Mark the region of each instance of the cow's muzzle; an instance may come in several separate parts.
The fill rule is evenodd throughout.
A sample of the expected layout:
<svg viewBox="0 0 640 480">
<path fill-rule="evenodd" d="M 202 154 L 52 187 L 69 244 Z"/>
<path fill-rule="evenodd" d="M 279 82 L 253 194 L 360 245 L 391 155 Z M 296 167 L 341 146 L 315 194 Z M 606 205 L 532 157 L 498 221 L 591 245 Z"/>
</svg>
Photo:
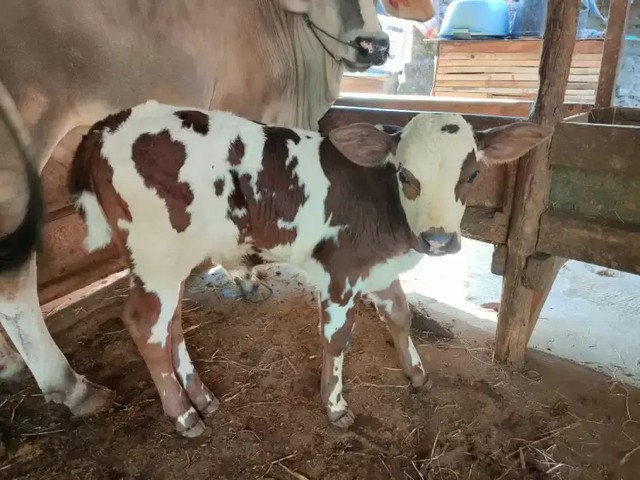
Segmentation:
<svg viewBox="0 0 640 480">
<path fill-rule="evenodd" d="M 441 228 L 433 228 L 420 234 L 420 242 L 421 244 L 419 250 L 431 256 L 439 256 L 457 253 L 461 248 L 461 242 L 458 233 L 454 232 L 452 233 L 446 232 Z"/>
<path fill-rule="evenodd" d="M 380 37 L 366 37 L 358 36 L 354 41 L 356 46 L 357 56 L 356 60 L 358 64 L 374 65 L 378 66 L 384 64 L 389 57 L 390 48 L 390 44 L 388 36 Z"/>
</svg>

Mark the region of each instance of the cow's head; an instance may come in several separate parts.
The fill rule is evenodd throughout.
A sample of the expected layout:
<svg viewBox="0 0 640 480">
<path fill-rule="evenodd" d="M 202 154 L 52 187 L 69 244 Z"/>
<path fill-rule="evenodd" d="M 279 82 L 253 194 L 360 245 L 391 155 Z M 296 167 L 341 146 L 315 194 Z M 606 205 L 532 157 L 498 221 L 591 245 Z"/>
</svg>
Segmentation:
<svg viewBox="0 0 640 480">
<path fill-rule="evenodd" d="M 328 135 L 333 144 L 350 160 L 363 166 L 376 167 L 391 162 L 395 167 L 401 203 L 405 212 L 408 224 L 416 237 L 416 249 L 431 256 L 459 252 L 461 237 L 461 222 L 468 193 L 482 168 L 515 161 L 534 147 L 550 137 L 552 129 L 526 122 L 518 122 L 486 130 L 474 132 L 470 124 L 459 114 L 444 114 L 426 113 L 417 115 L 404 128 L 372 125 L 361 123 L 333 129 Z"/>
<path fill-rule="evenodd" d="M 326 52 L 338 61 L 343 61 L 346 67 L 351 70 L 365 70 L 374 65 L 383 65 L 389 57 L 389 37 L 381 28 L 378 19 L 375 0 L 280 0 L 281 6 L 287 11 L 305 15 L 305 20 L 310 33 Z"/>
</svg>

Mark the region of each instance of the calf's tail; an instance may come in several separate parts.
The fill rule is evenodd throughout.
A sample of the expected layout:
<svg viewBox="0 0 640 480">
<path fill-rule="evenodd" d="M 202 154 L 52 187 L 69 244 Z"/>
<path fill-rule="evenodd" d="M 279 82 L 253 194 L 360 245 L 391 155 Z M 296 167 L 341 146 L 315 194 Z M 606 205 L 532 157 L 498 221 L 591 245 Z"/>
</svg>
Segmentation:
<svg viewBox="0 0 640 480">
<path fill-rule="evenodd" d="M 106 247 L 111 241 L 111 229 L 104 211 L 99 201 L 94 174 L 96 163 L 101 158 L 102 132 L 98 129 L 92 128 L 82 139 L 77 148 L 72 161 L 69 179 L 69 190 L 76 210 L 82 216 L 87 232 L 83 245 L 86 250 L 90 252 Z"/>
<path fill-rule="evenodd" d="M 26 264 L 41 245 L 44 214 L 44 205 L 41 181 L 30 148 L 30 140 L 27 130 L 12 98 L 4 85 L 0 81 L 0 135 L 8 140 L 1 145 L 13 151 L 4 152 L 0 151 L 0 156 L 4 154 L 13 155 L 19 162 L 14 165 L 6 164 L 0 166 L 8 175 L 9 182 L 18 181 L 19 185 L 2 185 L 4 191 L 8 192 L 9 198 L 2 198 L 2 204 L 7 207 L 20 200 L 15 197 L 17 192 L 20 196 L 26 193 L 26 203 L 22 219 L 14 229 L 0 237 L 0 274 L 18 269 Z"/>
</svg>

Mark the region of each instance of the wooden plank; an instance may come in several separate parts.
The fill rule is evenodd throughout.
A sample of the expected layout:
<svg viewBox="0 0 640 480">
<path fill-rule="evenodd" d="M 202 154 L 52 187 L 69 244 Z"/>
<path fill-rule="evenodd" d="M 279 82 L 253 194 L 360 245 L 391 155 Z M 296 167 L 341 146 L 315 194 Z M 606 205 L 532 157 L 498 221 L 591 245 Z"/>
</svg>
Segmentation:
<svg viewBox="0 0 640 480">
<path fill-rule="evenodd" d="M 438 82 L 438 88 L 463 87 L 469 87 L 474 88 L 487 87 L 505 89 L 511 88 L 532 90 L 536 92 L 539 85 L 539 81 L 516 81 L 476 80 L 472 80 L 473 77 L 469 77 L 469 80 L 443 80 Z M 595 95 L 595 90 L 598 85 L 594 82 L 587 82 L 583 83 L 577 82 L 570 83 L 571 90 L 591 95 Z M 459 89 L 464 91 L 464 88 Z"/>
<path fill-rule="evenodd" d="M 512 60 L 540 60 L 540 54 L 512 53 L 502 53 L 498 54 L 494 53 L 473 53 L 462 51 L 458 51 L 443 55 L 441 51 L 438 58 L 444 59 L 459 60 L 495 60 L 498 58 Z M 595 65 L 599 65 L 602 57 L 602 53 L 595 53 L 593 54 L 574 54 L 571 61 L 579 60 L 592 61 Z"/>
<path fill-rule="evenodd" d="M 530 332 L 538 318 L 531 316 L 532 311 L 537 311 L 540 302 L 544 302 L 544 298 L 534 301 L 534 291 L 523 285 L 527 260 L 535 253 L 541 215 L 546 209 L 551 178 L 549 167 L 549 144 L 545 142 L 519 161 L 516 179 L 513 205 L 507 243 L 508 251 L 503 284 L 503 289 L 496 333 L 495 356 L 497 360 L 522 366 Z M 553 127 L 562 120 L 562 106 L 569 77 L 571 57 L 574 49 L 578 20 L 579 0 L 549 0 L 540 66 L 540 88 L 530 120 L 545 126 Z"/>
<path fill-rule="evenodd" d="M 550 149 L 551 164 L 587 170 L 595 170 L 622 173 L 632 175 L 640 175 L 640 161 L 638 161 L 638 147 L 640 143 L 640 128 L 629 126 L 608 126 L 593 124 L 562 122 L 556 129 Z"/>
<path fill-rule="evenodd" d="M 516 66 L 509 62 L 499 65 L 493 65 L 489 66 L 482 63 L 475 63 L 464 66 L 439 66 L 437 70 L 438 75 L 450 74 L 473 73 L 478 73 L 482 74 L 487 73 L 502 73 L 525 74 L 537 74 L 538 69 L 538 65 L 528 67 Z M 572 67 L 570 76 L 584 75 L 597 76 L 600 72 L 600 66 L 594 67 Z"/>
<path fill-rule="evenodd" d="M 530 67 L 537 68 L 539 65 L 539 57 L 534 59 L 522 59 L 517 57 L 509 59 L 503 58 L 503 55 L 493 55 L 487 59 L 465 58 L 460 58 L 440 57 L 438 67 L 448 67 L 476 65 L 499 66 Z M 571 64 L 572 68 L 601 68 L 601 56 L 597 56 L 590 60 L 573 59 Z"/>
<path fill-rule="evenodd" d="M 537 39 L 523 39 L 519 40 L 485 40 L 445 41 L 441 41 L 439 46 L 441 54 L 451 53 L 461 51 L 473 53 L 533 53 L 540 52 L 542 47 L 542 41 Z M 604 41 L 600 40 L 576 40 L 574 48 L 575 52 L 581 54 L 595 54 L 602 53 Z"/>
<path fill-rule="evenodd" d="M 422 112 L 410 110 L 393 110 L 350 107 L 338 106 L 340 107 L 332 107 L 320 122 L 320 131 L 325 132 L 337 126 L 360 122 L 366 122 L 376 124 L 389 124 L 403 126 L 407 124 L 413 117 Z M 503 116 L 476 115 L 463 113 L 463 117 L 477 130 L 484 129 L 524 120 L 523 118 Z"/>
<path fill-rule="evenodd" d="M 619 63 L 620 55 L 630 3 L 629 0 L 612 0 L 610 6 L 603 50 L 602 65 L 596 99 L 596 107 L 607 107 L 611 106 L 614 98 L 614 90 L 619 67 Z"/>
<path fill-rule="evenodd" d="M 378 95 L 374 96 L 362 94 L 363 95 L 348 95 L 342 96 L 334 103 L 335 107 L 353 107 L 378 110 L 428 111 L 439 112 L 453 112 L 488 116 L 519 117 L 527 117 L 530 113 L 532 102 L 528 101 L 506 100 L 474 100 L 458 98 L 452 99 L 446 99 L 429 96 L 403 95 Z M 589 106 L 580 104 L 564 104 L 563 118 L 589 112 Z"/>
<path fill-rule="evenodd" d="M 464 214 L 461 227 L 462 232 L 465 237 L 485 242 L 497 244 L 504 243 L 506 237 L 508 221 L 508 217 L 505 215 L 492 209 L 477 207 L 467 207 Z"/>
<path fill-rule="evenodd" d="M 573 215 L 553 212 L 547 212 L 541 217 L 540 234 L 537 250 L 548 254 L 577 260 L 619 270 L 640 274 L 640 227 L 636 225 L 626 225 L 622 223 L 605 223 Z"/>
<path fill-rule="evenodd" d="M 551 210 L 568 212 L 605 221 L 609 221 L 640 225 L 640 176 L 605 171 L 582 170 L 556 166 L 553 170 L 549 201 Z"/>
</svg>

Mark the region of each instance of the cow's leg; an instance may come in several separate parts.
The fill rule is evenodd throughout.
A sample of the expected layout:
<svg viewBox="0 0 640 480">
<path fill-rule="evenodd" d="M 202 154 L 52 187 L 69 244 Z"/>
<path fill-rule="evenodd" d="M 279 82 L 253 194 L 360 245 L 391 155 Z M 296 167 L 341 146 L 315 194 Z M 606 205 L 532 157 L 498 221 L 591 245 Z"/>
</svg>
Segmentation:
<svg viewBox="0 0 640 480">
<path fill-rule="evenodd" d="M 342 375 L 344 355 L 350 343 L 354 325 L 355 315 L 353 308 L 328 301 L 320 302 L 320 327 L 323 343 L 323 360 L 321 380 L 321 399 L 326 408 L 329 419 L 332 424 L 341 428 L 348 428 L 354 421 L 354 415 L 349 409 L 343 395 L 343 388 Z"/>
<path fill-rule="evenodd" d="M 382 319 L 386 322 L 391 335 L 403 370 L 410 380 L 414 387 L 425 386 L 430 389 L 431 382 L 410 336 L 411 314 L 407 301 L 399 280 L 395 280 L 388 288 L 369 295 Z"/>
<path fill-rule="evenodd" d="M 176 310 L 181 308 L 179 301 L 182 287 L 178 282 L 173 289 L 168 287 L 158 294 L 147 291 L 139 278 L 133 276 L 130 294 L 124 311 L 123 320 L 142 356 L 159 393 L 165 414 L 175 422 L 176 430 L 182 435 L 190 438 L 200 435 L 204 430 L 204 424 L 175 374 L 173 363 L 171 335 L 171 322 L 176 314 Z"/>
<path fill-rule="evenodd" d="M 31 371 L 46 400 L 66 405 L 74 415 L 82 416 L 93 414 L 105 409 L 112 403 L 114 396 L 112 391 L 90 382 L 73 370 L 65 357 L 53 340 L 45 324 L 38 300 L 36 278 L 35 255 L 20 271 L 13 274 L 6 274 L 0 278 L 0 322 Z"/>
<path fill-rule="evenodd" d="M 213 393 L 204 385 L 196 371 L 187 349 L 182 328 L 181 308 L 179 306 L 175 311 L 170 330 L 172 355 L 174 369 L 178 379 L 186 392 L 190 400 L 193 405 L 203 417 L 211 416 L 218 408 L 220 403 Z M 180 301 L 182 297 L 182 290 L 181 288 Z M 180 305 L 181 301 L 177 304 Z"/>
<path fill-rule="evenodd" d="M 14 381 L 19 379 L 20 375 L 24 368 L 25 364 L 21 357 L 14 349 L 4 335 L 0 331 L 0 381 Z"/>
<path fill-rule="evenodd" d="M 253 269 L 249 268 L 230 272 L 230 274 L 234 281 L 238 286 L 244 299 L 257 303 L 268 299 L 272 294 L 272 290 L 261 282 L 258 278 Z"/>
</svg>

